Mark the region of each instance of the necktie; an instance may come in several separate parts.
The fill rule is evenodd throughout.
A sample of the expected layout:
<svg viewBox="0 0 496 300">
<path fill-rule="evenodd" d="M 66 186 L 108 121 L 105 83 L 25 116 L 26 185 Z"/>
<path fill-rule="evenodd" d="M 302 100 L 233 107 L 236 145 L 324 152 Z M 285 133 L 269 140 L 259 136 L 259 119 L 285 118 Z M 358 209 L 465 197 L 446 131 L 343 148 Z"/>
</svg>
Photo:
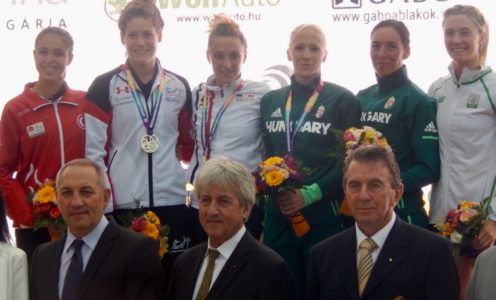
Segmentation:
<svg viewBox="0 0 496 300">
<path fill-rule="evenodd" d="M 372 255 L 373 250 L 379 246 L 374 242 L 372 238 L 367 238 L 360 243 L 359 248 L 359 253 L 358 274 L 359 294 L 360 298 L 362 294 L 368 280 L 374 264 L 373 262 Z"/>
<path fill-rule="evenodd" d="M 206 297 L 210 288 L 214 268 L 215 264 L 215 261 L 218 257 L 220 253 L 215 249 L 208 249 L 208 262 L 206 270 L 200 286 L 199 291 L 197 295 L 196 300 L 202 300 L 206 299 Z"/>
<path fill-rule="evenodd" d="M 69 267 L 67 271 L 64 283 L 62 295 L 62 300 L 72 300 L 76 299 L 77 292 L 79 287 L 80 281 L 83 271 L 83 261 L 81 253 L 81 248 L 84 243 L 82 240 L 77 239 L 73 241 L 72 246 L 74 251 Z"/>
</svg>

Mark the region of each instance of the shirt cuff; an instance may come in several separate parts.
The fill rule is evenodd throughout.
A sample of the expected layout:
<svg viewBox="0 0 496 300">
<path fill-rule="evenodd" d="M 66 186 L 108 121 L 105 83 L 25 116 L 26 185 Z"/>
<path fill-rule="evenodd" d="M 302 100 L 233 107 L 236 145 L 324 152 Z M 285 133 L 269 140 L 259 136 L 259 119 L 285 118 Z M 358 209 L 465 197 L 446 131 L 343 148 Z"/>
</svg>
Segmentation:
<svg viewBox="0 0 496 300">
<path fill-rule="evenodd" d="M 322 199 L 322 193 L 320 188 L 318 184 L 314 183 L 308 186 L 303 186 L 303 187 L 299 189 L 302 194 L 304 202 L 305 207 L 306 207 Z"/>
</svg>

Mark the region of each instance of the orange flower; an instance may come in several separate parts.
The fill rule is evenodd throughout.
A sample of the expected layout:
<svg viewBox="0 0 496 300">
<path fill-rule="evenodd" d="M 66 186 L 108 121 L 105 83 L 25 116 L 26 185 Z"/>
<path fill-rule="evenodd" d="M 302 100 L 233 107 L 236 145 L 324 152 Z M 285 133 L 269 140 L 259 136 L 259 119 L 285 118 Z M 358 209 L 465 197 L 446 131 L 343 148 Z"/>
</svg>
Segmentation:
<svg viewBox="0 0 496 300">
<path fill-rule="evenodd" d="M 272 186 L 277 186 L 281 184 L 283 182 L 284 178 L 280 170 L 272 170 L 266 174 L 265 180 L 268 185 L 274 187 Z"/>
<path fill-rule="evenodd" d="M 271 157 L 265 160 L 263 163 L 264 166 L 271 166 L 279 164 L 283 162 L 283 159 L 280 157 L 274 156 L 276 157 Z"/>
<path fill-rule="evenodd" d="M 52 202 L 56 202 L 56 196 L 55 189 L 52 185 L 48 184 L 46 184 L 41 188 L 39 189 L 35 196 L 35 202 L 44 203 Z"/>
<path fill-rule="evenodd" d="M 168 249 L 167 248 L 167 238 L 161 238 L 159 241 L 159 254 L 161 257 L 166 253 Z"/>
<path fill-rule="evenodd" d="M 149 222 L 148 221 L 144 230 L 144 234 L 156 240 L 157 240 L 159 235 L 159 231 L 157 227 L 153 224 Z"/>
</svg>

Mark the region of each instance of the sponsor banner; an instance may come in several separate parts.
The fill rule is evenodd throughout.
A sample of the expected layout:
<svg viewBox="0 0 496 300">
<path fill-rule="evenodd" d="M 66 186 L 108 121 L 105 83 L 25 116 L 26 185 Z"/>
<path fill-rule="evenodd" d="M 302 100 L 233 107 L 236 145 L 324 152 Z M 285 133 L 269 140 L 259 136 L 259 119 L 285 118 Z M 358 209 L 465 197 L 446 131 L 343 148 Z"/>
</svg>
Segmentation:
<svg viewBox="0 0 496 300">
<path fill-rule="evenodd" d="M 458 4 L 471 4 L 480 8 L 490 22 L 496 18 L 496 11 L 491 9 L 488 0 L 468 0 L 464 1 L 448 0 L 156 0 L 166 23 L 157 55 L 164 67 L 186 77 L 192 87 L 205 80 L 212 72 L 206 56 L 208 20 L 216 13 L 225 13 L 237 20 L 248 41 L 248 57 L 243 69 L 243 76 L 248 79 L 262 80 L 277 88 L 288 83 L 292 69 L 286 55 L 291 30 L 300 23 L 315 23 L 321 26 L 326 34 L 329 54 L 322 68 L 323 79 L 342 85 L 355 92 L 374 83 L 375 77 L 369 55 L 369 40 L 371 28 L 381 20 L 389 18 L 399 19 L 405 22 L 411 33 L 411 57 L 405 61 L 412 80 L 425 90 L 437 78 L 448 73 L 446 68 L 450 60 L 444 48 L 441 24 L 442 12 L 448 7 Z M 0 38 L 3 44 L 0 59 L 1 72 L 0 107 L 8 100 L 21 92 L 25 83 L 37 79 L 32 53 L 35 37 L 40 30 L 48 26 L 59 26 L 68 30 L 75 40 L 74 59 L 67 72 L 67 81 L 72 88 L 86 90 L 96 76 L 113 68 L 125 61 L 126 56 L 116 21 L 127 0 L 1 0 L 0 5 Z M 494 43 L 489 43 L 488 64 L 493 62 Z"/>
</svg>

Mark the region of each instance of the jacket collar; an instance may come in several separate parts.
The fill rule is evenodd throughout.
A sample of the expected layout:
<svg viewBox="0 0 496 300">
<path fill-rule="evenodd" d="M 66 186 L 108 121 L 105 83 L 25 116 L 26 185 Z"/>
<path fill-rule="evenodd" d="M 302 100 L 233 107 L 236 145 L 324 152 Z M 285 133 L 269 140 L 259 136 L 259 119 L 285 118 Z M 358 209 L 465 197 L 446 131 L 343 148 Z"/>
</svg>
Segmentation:
<svg viewBox="0 0 496 300">
<path fill-rule="evenodd" d="M 480 69 L 476 70 L 471 70 L 467 68 L 466 67 L 462 69 L 462 72 L 459 80 L 456 79 L 455 71 L 453 61 L 448 67 L 449 72 L 452 79 L 453 83 L 457 85 L 462 84 L 468 84 L 473 83 L 473 82 L 478 80 L 488 74 L 492 72 L 492 70 L 489 66 L 485 65 L 482 65 Z"/>
<path fill-rule="evenodd" d="M 313 92 L 318 84 L 321 80 L 321 76 L 320 74 L 313 79 L 307 84 L 305 85 L 295 80 L 295 78 L 293 74 L 291 77 L 291 85 L 294 91 L 295 90 L 308 91 Z"/>
<path fill-rule="evenodd" d="M 406 65 L 403 65 L 402 67 L 393 73 L 383 78 L 380 78 L 377 73 L 376 76 L 379 88 L 379 92 L 382 93 L 386 93 L 399 87 L 410 83 L 410 81 L 407 75 Z"/>
<path fill-rule="evenodd" d="M 49 100 L 43 98 L 30 89 L 34 86 L 36 82 L 32 82 L 25 85 L 23 95 L 26 95 L 25 100 L 29 108 L 33 111 L 35 111 L 43 107 L 53 104 L 53 101 Z M 63 103 L 69 104 L 77 106 L 78 104 L 70 99 L 69 89 L 68 85 L 64 81 L 64 93 L 58 102 Z"/>
<path fill-rule="evenodd" d="M 240 75 L 234 80 L 230 82 L 225 84 L 221 87 L 215 85 L 215 75 L 210 75 L 212 76 L 209 76 L 206 82 L 206 86 L 207 90 L 216 91 L 221 91 L 219 90 L 228 91 L 234 91 L 239 85 L 242 79 L 242 76 Z"/>
</svg>

